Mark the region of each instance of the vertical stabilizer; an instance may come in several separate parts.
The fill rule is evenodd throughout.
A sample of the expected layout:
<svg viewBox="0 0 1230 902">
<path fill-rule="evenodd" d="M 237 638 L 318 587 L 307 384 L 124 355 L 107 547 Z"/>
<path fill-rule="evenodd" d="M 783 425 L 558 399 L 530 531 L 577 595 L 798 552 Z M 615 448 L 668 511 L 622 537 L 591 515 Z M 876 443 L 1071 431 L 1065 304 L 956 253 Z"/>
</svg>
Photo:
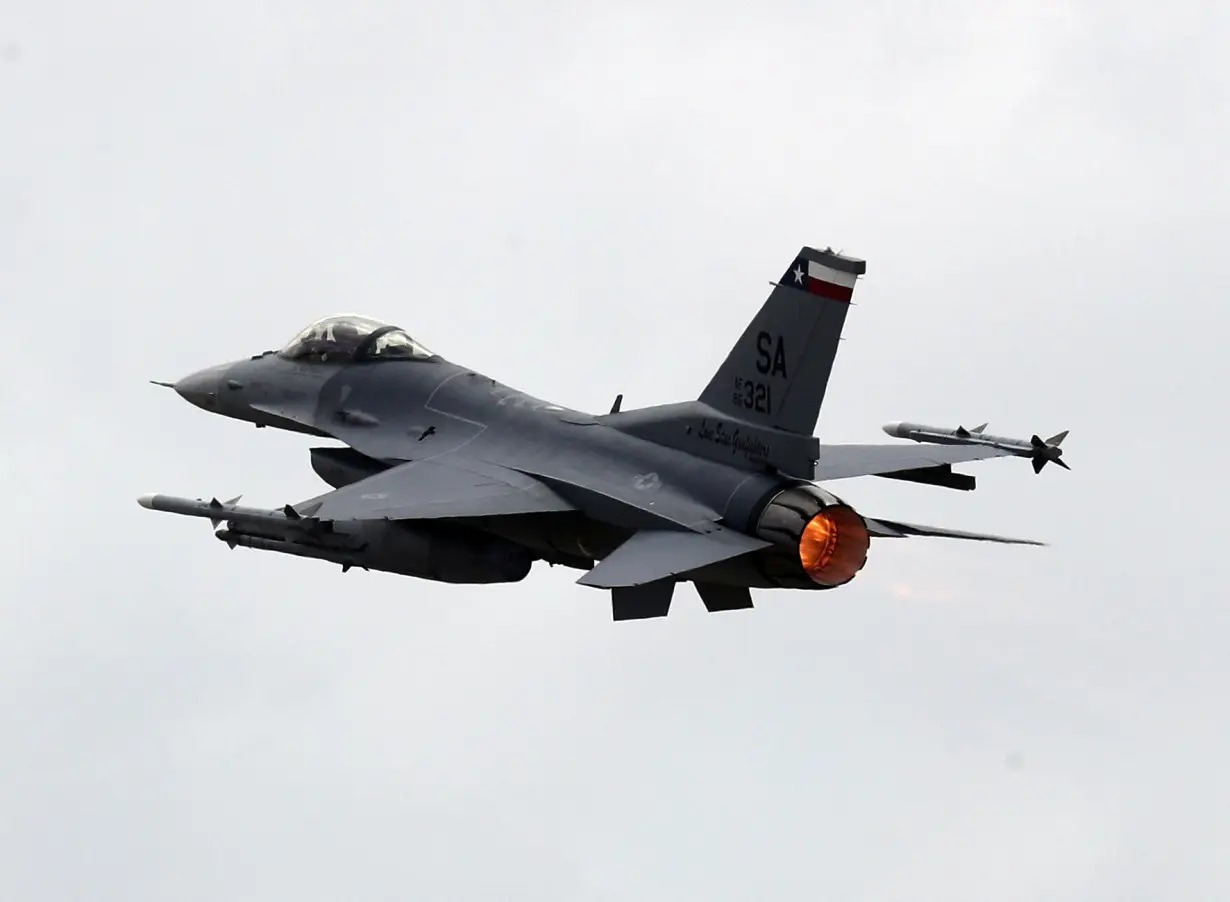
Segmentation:
<svg viewBox="0 0 1230 902">
<path fill-rule="evenodd" d="M 788 268 L 698 400 L 721 414 L 763 426 L 809 436 L 814 432 L 857 278 L 865 273 L 866 262 L 831 251 L 803 247 Z"/>
</svg>

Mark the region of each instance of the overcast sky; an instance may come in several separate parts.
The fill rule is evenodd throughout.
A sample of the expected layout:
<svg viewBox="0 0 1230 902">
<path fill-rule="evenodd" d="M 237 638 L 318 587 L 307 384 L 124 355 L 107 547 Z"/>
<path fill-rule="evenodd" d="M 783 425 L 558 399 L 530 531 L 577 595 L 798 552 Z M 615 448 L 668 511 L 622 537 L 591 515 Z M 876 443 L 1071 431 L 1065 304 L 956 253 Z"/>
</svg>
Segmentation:
<svg viewBox="0 0 1230 902">
<path fill-rule="evenodd" d="M 18 900 L 910 900 L 1219 900 L 1230 896 L 1230 686 L 1226 488 L 1230 194 L 1230 6 L 1195 2 L 698 3 L 114 2 L 0 1 L 0 308 L 4 318 L 0 634 L 0 898 Z M 695 398 L 801 244 L 831 245 L 868 260 L 818 428 L 824 442 L 885 441 L 880 424 L 904 418 L 1025 435 L 1069 430 L 1070 473 L 1002 460 L 970 465 L 979 490 L 966 494 L 869 478 L 830 485 L 866 514 L 1040 538 L 1051 548 L 1007 548 L 919 539 L 877 542 L 860 578 L 836 593 L 760 592 L 755 611 L 709 616 L 685 588 L 668 619 L 613 625 L 607 596 L 545 566 L 514 587 L 451 587 L 221 546 L 201 523 L 138 509 L 136 495 L 155 490 L 279 505 L 318 494 L 306 439 L 212 417 L 148 383 L 279 346 L 317 315 L 354 310 L 399 323 L 434 350 L 536 395 L 591 411 Z"/>
</svg>

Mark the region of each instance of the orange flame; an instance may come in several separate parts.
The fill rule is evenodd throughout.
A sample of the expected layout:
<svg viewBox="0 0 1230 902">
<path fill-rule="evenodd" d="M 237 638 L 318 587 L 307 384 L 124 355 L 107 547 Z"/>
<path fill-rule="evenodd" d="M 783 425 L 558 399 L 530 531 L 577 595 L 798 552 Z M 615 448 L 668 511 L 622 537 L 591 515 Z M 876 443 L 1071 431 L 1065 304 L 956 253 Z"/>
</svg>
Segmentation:
<svg viewBox="0 0 1230 902">
<path fill-rule="evenodd" d="M 814 516 L 804 529 L 799 540 L 799 559 L 804 570 L 813 581 L 824 586 L 837 586 L 849 581 L 865 564 L 871 539 L 861 517 L 850 508 L 838 506 L 829 508 Z"/>
</svg>

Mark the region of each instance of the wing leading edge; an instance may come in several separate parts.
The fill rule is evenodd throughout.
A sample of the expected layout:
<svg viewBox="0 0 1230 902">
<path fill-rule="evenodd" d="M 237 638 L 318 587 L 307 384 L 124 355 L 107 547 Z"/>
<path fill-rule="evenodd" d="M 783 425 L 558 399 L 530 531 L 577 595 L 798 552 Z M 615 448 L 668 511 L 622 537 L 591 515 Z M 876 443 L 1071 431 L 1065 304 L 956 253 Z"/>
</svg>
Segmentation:
<svg viewBox="0 0 1230 902">
<path fill-rule="evenodd" d="M 302 516 L 328 520 L 359 520 L 380 519 L 403 520 L 493 516 L 575 510 L 574 506 L 538 480 L 508 468 L 471 460 L 423 460 L 401 464 L 347 486 L 295 505 L 295 510 Z"/>
<path fill-rule="evenodd" d="M 821 445 L 819 460 L 815 469 L 815 481 L 826 481 L 897 472 L 1009 456 L 1013 456 L 1011 451 L 989 446 L 871 445 Z"/>
</svg>

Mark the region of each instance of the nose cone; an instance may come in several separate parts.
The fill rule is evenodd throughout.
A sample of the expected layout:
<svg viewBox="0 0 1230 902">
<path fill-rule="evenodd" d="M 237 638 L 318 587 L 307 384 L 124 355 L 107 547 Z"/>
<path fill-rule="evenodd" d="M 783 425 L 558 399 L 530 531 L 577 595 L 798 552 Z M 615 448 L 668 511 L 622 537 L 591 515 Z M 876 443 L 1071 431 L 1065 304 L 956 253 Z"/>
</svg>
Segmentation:
<svg viewBox="0 0 1230 902">
<path fill-rule="evenodd" d="M 218 396 L 227 366 L 216 366 L 190 374 L 174 384 L 173 388 L 181 397 L 197 407 L 213 412 L 218 411 Z"/>
</svg>

